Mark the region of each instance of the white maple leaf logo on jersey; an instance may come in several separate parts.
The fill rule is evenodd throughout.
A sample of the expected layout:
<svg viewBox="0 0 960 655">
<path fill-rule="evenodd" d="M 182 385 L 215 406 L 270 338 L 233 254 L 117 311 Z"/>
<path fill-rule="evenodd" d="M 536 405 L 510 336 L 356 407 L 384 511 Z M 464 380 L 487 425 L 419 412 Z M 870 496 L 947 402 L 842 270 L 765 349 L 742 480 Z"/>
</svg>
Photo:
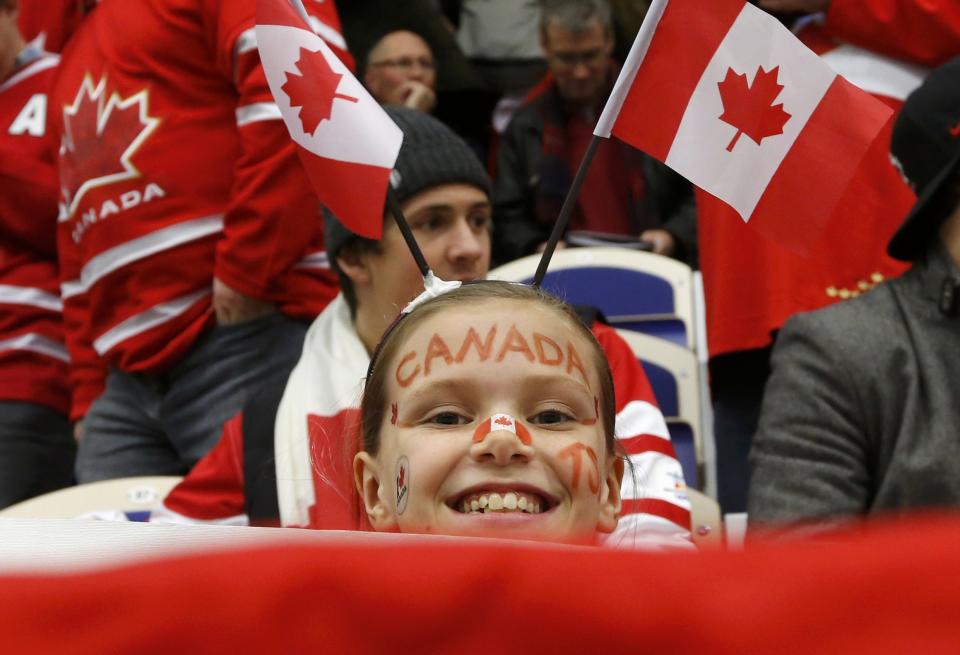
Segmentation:
<svg viewBox="0 0 960 655">
<path fill-rule="evenodd" d="M 131 158 L 161 121 L 157 118 L 150 117 L 148 111 L 148 94 L 146 88 L 124 99 L 114 92 L 105 100 L 106 76 L 95 86 L 89 76 L 85 76 L 72 105 L 63 107 L 64 132 L 60 161 L 60 179 L 68 216 L 72 216 L 85 193 L 93 188 L 140 177 L 140 173 Z"/>
</svg>

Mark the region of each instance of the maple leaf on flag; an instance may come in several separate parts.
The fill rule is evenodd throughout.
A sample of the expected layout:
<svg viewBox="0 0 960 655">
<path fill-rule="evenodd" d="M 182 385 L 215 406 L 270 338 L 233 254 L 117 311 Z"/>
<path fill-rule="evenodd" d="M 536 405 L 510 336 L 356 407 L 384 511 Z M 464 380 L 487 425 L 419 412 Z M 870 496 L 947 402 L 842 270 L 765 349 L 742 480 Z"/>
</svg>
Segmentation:
<svg viewBox="0 0 960 655">
<path fill-rule="evenodd" d="M 401 466 L 397 479 L 397 485 L 400 490 L 404 487 L 405 477 L 405 467 Z"/>
<path fill-rule="evenodd" d="M 729 67 L 725 79 L 717 84 L 725 112 L 718 118 L 739 130 L 726 149 L 732 152 L 741 135 L 745 134 L 759 146 L 763 138 L 782 134 L 784 126 L 792 116 L 783 110 L 783 104 L 772 105 L 784 87 L 778 81 L 779 65 L 768 72 L 758 67 L 752 86 L 748 83 L 746 74 L 739 74 Z"/>
<path fill-rule="evenodd" d="M 73 104 L 65 107 L 63 112 L 64 134 L 60 163 L 60 180 L 72 213 L 87 189 L 138 177 L 139 172 L 130 159 L 142 143 L 160 121 L 148 115 L 146 91 L 141 91 L 124 99 L 114 93 L 106 100 L 106 81 L 102 80 L 95 88 L 90 78 L 84 78 Z"/>
<path fill-rule="evenodd" d="M 300 107 L 299 116 L 305 133 L 313 135 L 322 121 L 330 119 L 334 100 L 339 99 L 357 103 L 359 99 L 336 92 L 343 76 L 332 70 L 322 53 L 301 47 L 296 67 L 300 74 L 286 73 L 287 81 L 281 88 L 290 99 L 290 107 Z"/>
<path fill-rule="evenodd" d="M 502 416 L 497 418 L 494 422 L 499 425 L 506 426 L 512 426 L 512 421 L 506 417 Z"/>
</svg>

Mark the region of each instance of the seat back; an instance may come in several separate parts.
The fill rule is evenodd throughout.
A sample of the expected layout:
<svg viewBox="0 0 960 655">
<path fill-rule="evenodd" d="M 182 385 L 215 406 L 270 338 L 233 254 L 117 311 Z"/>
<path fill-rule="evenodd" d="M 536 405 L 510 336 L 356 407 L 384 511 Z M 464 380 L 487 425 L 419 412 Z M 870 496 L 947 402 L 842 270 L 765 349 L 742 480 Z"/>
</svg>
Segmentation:
<svg viewBox="0 0 960 655">
<path fill-rule="evenodd" d="M 618 248 L 567 248 L 555 253 L 543 283 L 544 289 L 573 304 L 586 304 L 599 308 L 611 325 L 641 332 L 670 341 L 692 350 L 696 347 L 692 270 L 684 264 L 666 257 L 645 252 Z M 532 280 L 540 260 L 540 255 L 530 255 L 492 270 L 488 277 L 494 279 L 527 282 Z"/>
<path fill-rule="evenodd" d="M 159 506 L 166 495 L 182 478 L 178 476 L 145 476 L 107 480 L 65 488 L 17 503 L 0 511 L 0 518 L 71 518 L 99 513 L 104 514 L 122 514 L 127 520 L 147 520 L 151 510 Z"/>
<path fill-rule="evenodd" d="M 724 546 L 723 522 L 720 507 L 716 500 L 699 491 L 692 489 L 687 489 L 686 493 L 690 501 L 691 509 L 691 534 L 694 544 L 701 548 L 720 548 Z"/>
</svg>

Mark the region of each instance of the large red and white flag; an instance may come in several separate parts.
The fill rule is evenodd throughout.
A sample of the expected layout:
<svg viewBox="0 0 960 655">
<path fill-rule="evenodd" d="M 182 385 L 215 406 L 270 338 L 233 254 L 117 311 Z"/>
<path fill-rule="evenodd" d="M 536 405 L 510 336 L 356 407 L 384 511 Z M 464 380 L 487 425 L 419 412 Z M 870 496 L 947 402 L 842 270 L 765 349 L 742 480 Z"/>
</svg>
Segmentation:
<svg viewBox="0 0 960 655">
<path fill-rule="evenodd" d="M 706 191 L 727 203 L 750 225 L 786 246 L 804 252 L 828 221 L 868 149 L 892 115 L 889 107 L 847 82 L 770 15 L 742 0 L 654 0 L 595 131 L 598 136 L 615 136 L 656 157 Z"/>
<path fill-rule="evenodd" d="M 390 176 L 402 143 L 402 132 L 326 44 L 308 25 L 300 0 L 258 0 L 256 33 L 259 52 L 269 86 L 313 186 L 321 201 L 351 230 L 364 237 L 379 239 L 382 233 L 385 198 Z"/>
</svg>

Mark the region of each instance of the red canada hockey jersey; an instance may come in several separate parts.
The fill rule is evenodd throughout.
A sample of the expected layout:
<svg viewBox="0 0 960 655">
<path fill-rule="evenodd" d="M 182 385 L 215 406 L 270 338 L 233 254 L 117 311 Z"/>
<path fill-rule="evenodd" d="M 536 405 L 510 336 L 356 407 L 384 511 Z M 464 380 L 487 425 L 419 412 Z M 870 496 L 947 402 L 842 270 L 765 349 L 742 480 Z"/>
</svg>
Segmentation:
<svg viewBox="0 0 960 655">
<path fill-rule="evenodd" d="M 71 35 L 83 18 L 83 8 L 84 0 L 20 0 L 18 26 L 23 38 L 42 50 L 53 53 L 60 53 Z"/>
<path fill-rule="evenodd" d="M 901 274 L 907 266 L 886 256 L 886 245 L 916 199 L 888 159 L 892 121 L 866 155 L 833 219 L 805 257 L 757 234 L 723 204 L 698 189 L 699 240 L 706 301 L 709 350 L 712 356 L 770 345 L 772 335 L 793 313 L 814 310 L 843 299 L 855 297 L 886 279 Z M 825 25 L 809 24 L 798 36 L 850 81 L 897 109 L 909 93 L 921 82 L 927 71 L 917 63 L 940 63 L 951 53 L 960 55 L 960 4 L 952 2 L 905 2 L 901 0 L 833 0 Z M 837 40 L 839 35 L 857 42 L 848 44 Z M 890 57 L 909 56 L 914 63 Z"/>
<path fill-rule="evenodd" d="M 212 323 L 211 293 L 214 276 L 243 294 L 274 303 L 283 313 L 311 320 L 336 293 L 335 278 L 326 264 L 319 207 L 268 88 L 255 46 L 255 0 L 103 0 L 88 16 L 69 42 L 52 94 L 51 126 L 59 142 L 61 201 L 58 233 L 67 342 L 73 361 L 74 417 L 82 416 L 101 389 L 104 365 L 130 372 L 158 373 L 170 367 L 189 349 L 199 334 Z M 307 3 L 320 33 L 347 58 L 333 1 Z"/>
<path fill-rule="evenodd" d="M 69 410 L 69 394 L 67 385 L 68 355 L 64 345 L 55 242 L 58 191 L 54 148 L 46 130 L 47 92 L 58 62 L 57 56 L 35 54 L 28 50 L 21 54 L 20 64 L 7 79 L 0 82 L 0 399 L 35 402 L 65 413 Z"/>
</svg>

